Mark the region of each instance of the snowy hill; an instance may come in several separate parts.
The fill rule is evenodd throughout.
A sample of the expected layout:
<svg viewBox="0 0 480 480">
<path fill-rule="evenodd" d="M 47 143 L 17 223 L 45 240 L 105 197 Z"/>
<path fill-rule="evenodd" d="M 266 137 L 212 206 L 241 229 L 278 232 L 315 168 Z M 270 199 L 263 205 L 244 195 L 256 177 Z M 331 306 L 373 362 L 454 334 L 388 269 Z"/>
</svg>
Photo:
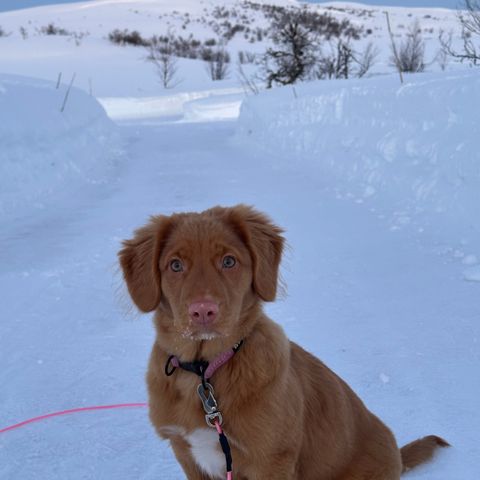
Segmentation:
<svg viewBox="0 0 480 480">
<path fill-rule="evenodd" d="M 269 43 L 270 23 L 268 12 L 273 6 L 297 9 L 303 7 L 313 12 L 328 13 L 338 20 L 348 19 L 353 25 L 363 28 L 361 38 L 355 43 L 361 46 L 371 41 L 381 51 L 373 72 L 381 73 L 393 71 L 388 35 L 384 12 L 389 11 L 396 38 L 401 39 L 415 19 L 419 20 L 427 48 L 427 61 L 432 63 L 430 69 L 439 69 L 434 60 L 438 50 L 438 35 L 441 30 L 460 33 L 455 11 L 444 9 L 381 7 L 336 3 L 325 5 L 305 5 L 295 0 L 256 1 L 228 0 L 178 0 L 99 0 L 88 2 L 35 8 L 0 14 L 0 26 L 9 36 L 0 37 L 0 63 L 3 72 L 33 76 L 55 81 L 60 71 L 68 79 L 76 72 L 76 85 L 98 97 L 110 96 L 137 97 L 169 94 L 160 85 L 154 67 L 146 61 L 147 51 L 141 47 L 119 47 L 109 42 L 108 35 L 115 30 L 138 31 L 143 38 L 166 34 L 170 31 L 183 38 L 204 41 L 229 38 L 226 47 L 232 58 L 229 79 L 223 82 L 223 87 L 239 87 L 236 64 L 239 52 L 250 54 L 262 53 Z M 175 91 L 209 90 L 220 85 L 209 79 L 202 61 L 182 59 L 179 68 L 179 76 L 182 81 Z M 50 24 L 61 33 L 46 35 L 45 31 Z"/>
</svg>

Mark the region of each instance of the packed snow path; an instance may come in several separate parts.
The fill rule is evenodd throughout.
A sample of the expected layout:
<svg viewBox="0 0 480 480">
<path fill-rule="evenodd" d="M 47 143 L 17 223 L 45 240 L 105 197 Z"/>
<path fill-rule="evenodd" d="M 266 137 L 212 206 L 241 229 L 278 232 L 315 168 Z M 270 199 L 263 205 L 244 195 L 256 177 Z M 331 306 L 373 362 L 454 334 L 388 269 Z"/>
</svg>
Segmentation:
<svg viewBox="0 0 480 480">
<path fill-rule="evenodd" d="M 427 235 L 420 236 L 409 228 L 392 230 L 373 208 L 339 196 L 312 170 L 277 163 L 275 157 L 248 150 L 235 135 L 235 122 L 197 124 L 135 125 L 121 127 L 128 144 L 127 161 L 122 163 L 108 187 L 93 188 L 84 199 L 65 201 L 29 218 L 19 218 L 2 230 L 0 287 L 3 317 L 0 327 L 0 428 L 43 413 L 74 407 L 146 400 L 144 373 L 154 333 L 149 318 L 134 315 L 122 284 L 115 257 L 122 239 L 127 238 L 154 213 L 204 209 L 217 204 L 230 205 L 241 202 L 255 205 L 284 227 L 290 247 L 283 261 L 283 276 L 288 289 L 282 299 L 267 307 L 269 314 L 283 326 L 291 338 L 318 356 L 350 384 L 368 406 L 393 429 L 400 445 L 431 432 L 445 437 L 454 447 L 441 452 L 436 461 L 413 472 L 407 478 L 444 480 L 477 478 L 480 454 L 478 401 L 480 390 L 478 379 L 480 325 L 479 284 L 462 280 L 461 267 L 443 252 L 450 247 Z M 184 478 L 169 448 L 155 436 L 144 409 L 86 413 L 52 419 L 0 435 L 0 479 L 146 479 L 179 480 Z"/>
</svg>

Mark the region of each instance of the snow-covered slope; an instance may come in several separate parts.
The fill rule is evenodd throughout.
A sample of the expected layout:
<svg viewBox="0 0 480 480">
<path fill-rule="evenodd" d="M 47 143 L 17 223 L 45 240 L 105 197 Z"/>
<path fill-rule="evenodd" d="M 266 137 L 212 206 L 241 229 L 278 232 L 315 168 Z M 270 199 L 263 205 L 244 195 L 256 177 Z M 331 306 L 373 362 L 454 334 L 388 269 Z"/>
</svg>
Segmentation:
<svg viewBox="0 0 480 480">
<path fill-rule="evenodd" d="M 74 189 L 80 195 L 87 192 L 90 184 L 100 182 L 113 164 L 113 159 L 119 156 L 121 145 L 116 127 L 96 100 L 77 88 L 72 88 L 67 97 L 68 86 L 61 83 L 57 89 L 55 83 L 23 77 L 0 74 L 0 219 L 23 212 L 32 215 L 53 198 L 58 201 L 60 192 L 72 194 Z"/>
<path fill-rule="evenodd" d="M 423 231 L 431 217 L 446 217 L 451 227 L 456 226 L 450 233 L 459 240 L 461 235 L 468 236 L 469 231 L 478 232 L 480 228 L 480 151 L 478 143 L 480 136 L 480 124 L 477 109 L 471 106 L 480 104 L 480 79 L 477 72 L 451 74 L 420 74 L 407 76 L 403 86 L 395 76 L 369 80 L 306 83 L 290 88 L 277 89 L 243 101 L 239 124 L 239 134 L 242 141 L 253 141 L 257 148 L 278 152 L 280 161 L 292 163 L 300 169 L 312 168 L 332 185 L 332 190 L 339 195 L 347 195 L 367 205 L 384 205 L 393 210 L 387 212 L 391 228 L 402 228 L 410 224 Z"/>
<path fill-rule="evenodd" d="M 214 86 L 223 88 L 239 86 L 236 64 L 238 52 L 262 53 L 269 43 L 270 21 L 261 6 L 272 4 L 298 9 L 303 5 L 295 0 L 257 0 L 249 3 L 239 0 L 178 0 L 98 0 L 83 3 L 57 5 L 0 13 L 0 25 L 9 36 L 0 37 L 0 65 L 3 72 L 40 77 L 54 81 L 61 71 L 68 79 L 76 71 L 76 85 L 97 96 L 150 96 L 168 93 L 162 90 L 154 67 L 146 61 L 147 51 L 141 47 L 120 47 L 109 43 L 108 34 L 115 29 L 137 31 L 146 39 L 154 35 L 165 35 L 169 31 L 186 39 L 190 37 L 200 40 L 218 39 L 228 30 L 240 28 L 225 45 L 232 58 L 229 79 L 224 82 L 211 82 L 202 61 L 180 60 L 178 77 L 182 80 L 174 91 L 186 91 L 210 89 Z M 419 20 L 427 47 L 426 59 L 430 69 L 439 69 L 438 65 L 433 61 L 439 49 L 438 36 L 440 30 L 460 32 L 455 11 L 443 9 L 417 9 L 393 7 L 386 8 L 352 4 L 335 3 L 330 5 L 309 4 L 305 7 L 312 11 L 329 13 L 339 20 L 348 19 L 355 25 L 363 28 L 362 38 L 355 43 L 359 49 L 371 40 L 381 53 L 372 72 L 382 73 L 394 71 L 390 59 L 391 54 L 384 12 L 388 9 L 397 41 L 404 37 L 408 28 L 415 19 Z M 65 31 L 63 35 L 43 35 L 40 30 L 50 24 Z"/>
</svg>

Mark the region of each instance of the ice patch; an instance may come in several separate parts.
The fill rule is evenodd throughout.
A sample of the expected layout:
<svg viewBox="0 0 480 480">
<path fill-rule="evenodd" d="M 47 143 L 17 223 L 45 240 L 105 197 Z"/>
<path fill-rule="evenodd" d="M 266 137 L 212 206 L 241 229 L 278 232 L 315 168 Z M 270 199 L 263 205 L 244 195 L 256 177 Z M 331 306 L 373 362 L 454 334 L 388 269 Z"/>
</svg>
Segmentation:
<svg viewBox="0 0 480 480">
<path fill-rule="evenodd" d="M 381 153 L 387 162 L 392 162 L 395 160 L 397 148 L 397 142 L 395 138 L 389 133 L 386 137 L 379 142 L 378 148 Z"/>
<path fill-rule="evenodd" d="M 388 384 L 390 381 L 390 377 L 384 373 L 381 373 L 379 376 L 380 379 L 383 384 Z"/>
<path fill-rule="evenodd" d="M 480 282 L 480 264 L 475 266 L 467 269 L 463 272 L 463 276 L 464 280 L 472 282 Z"/>
<path fill-rule="evenodd" d="M 475 265 L 478 263 L 478 259 L 476 255 L 470 254 L 464 256 L 462 262 L 464 265 L 471 266 Z"/>
</svg>

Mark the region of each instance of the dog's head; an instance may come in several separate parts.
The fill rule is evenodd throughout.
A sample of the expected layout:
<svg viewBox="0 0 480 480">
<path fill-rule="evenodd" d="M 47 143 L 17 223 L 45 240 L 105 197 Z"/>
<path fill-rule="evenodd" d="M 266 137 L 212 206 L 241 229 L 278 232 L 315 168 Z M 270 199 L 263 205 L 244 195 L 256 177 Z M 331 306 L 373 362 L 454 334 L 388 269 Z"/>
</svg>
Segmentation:
<svg viewBox="0 0 480 480">
<path fill-rule="evenodd" d="M 153 216 L 149 224 L 136 231 L 133 239 L 125 241 L 119 255 L 121 264 L 130 295 L 139 309 L 144 312 L 157 311 L 164 330 L 194 340 L 206 340 L 218 337 L 232 337 L 239 331 L 243 320 L 260 301 L 273 301 L 276 296 L 279 266 L 284 242 L 281 229 L 276 226 L 264 215 L 247 206 L 241 205 L 231 208 L 216 207 L 200 213 L 183 213 L 170 216 Z"/>
</svg>

